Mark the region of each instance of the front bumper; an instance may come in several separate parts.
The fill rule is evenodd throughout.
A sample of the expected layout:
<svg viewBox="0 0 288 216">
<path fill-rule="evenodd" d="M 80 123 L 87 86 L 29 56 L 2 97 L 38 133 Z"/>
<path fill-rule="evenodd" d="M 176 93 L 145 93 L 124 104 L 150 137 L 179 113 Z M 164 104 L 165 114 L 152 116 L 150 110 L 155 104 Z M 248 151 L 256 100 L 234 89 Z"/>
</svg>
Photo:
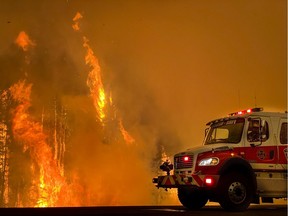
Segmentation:
<svg viewBox="0 0 288 216">
<path fill-rule="evenodd" d="M 219 176 L 215 175 L 211 176 L 212 175 L 206 176 L 208 175 L 189 175 L 191 176 L 176 174 L 174 175 L 159 176 L 157 177 L 152 179 L 153 184 L 157 187 L 160 188 L 177 188 L 186 186 L 197 187 L 214 187 L 216 186 L 218 182 Z M 205 180 L 209 178 L 212 179 L 213 183 L 208 185 Z"/>
</svg>

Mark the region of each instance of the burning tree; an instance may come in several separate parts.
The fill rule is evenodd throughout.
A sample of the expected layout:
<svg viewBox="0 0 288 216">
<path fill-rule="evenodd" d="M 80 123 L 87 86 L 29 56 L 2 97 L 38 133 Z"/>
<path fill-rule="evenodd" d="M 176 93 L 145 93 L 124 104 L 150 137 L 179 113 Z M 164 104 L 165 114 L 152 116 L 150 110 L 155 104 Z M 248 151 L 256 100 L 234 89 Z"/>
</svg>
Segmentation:
<svg viewBox="0 0 288 216">
<path fill-rule="evenodd" d="M 32 85 L 30 84 L 26 84 L 25 81 L 21 81 L 9 88 L 13 100 L 17 102 L 17 106 L 12 110 L 12 131 L 15 141 L 19 146 L 23 152 L 22 156 L 27 155 L 28 159 L 27 163 L 31 165 L 26 167 L 26 173 L 21 173 L 25 185 L 23 185 L 25 190 L 23 194 L 28 197 L 24 198 L 25 202 L 28 199 L 30 203 L 25 203 L 25 206 L 55 206 L 57 203 L 57 197 L 62 185 L 66 182 L 61 174 L 60 169 L 57 165 L 50 147 L 46 140 L 46 136 L 43 132 L 41 124 L 31 118 L 28 111 L 31 105 L 30 101 L 30 97 Z M 31 180 L 27 182 L 27 173 L 30 173 Z M 17 162 L 19 162 L 19 158 L 17 158 Z"/>
<path fill-rule="evenodd" d="M 55 98 L 53 105 L 43 110 L 40 122 L 30 116 L 29 110 L 31 106 L 30 97 L 32 85 L 28 84 L 24 81 L 20 81 L 1 93 L 0 120 L 0 159 L 1 183 L 0 187 L 1 197 L 1 206 L 27 206 L 31 207 L 36 206 L 40 207 L 49 206 L 60 206 L 67 202 L 65 200 L 65 191 L 61 190 L 62 187 L 70 189 L 66 182 L 64 175 L 64 158 L 66 147 L 66 141 L 69 133 L 67 123 L 67 111 Z M 61 193 L 62 200 L 59 199 Z"/>
<path fill-rule="evenodd" d="M 60 169 L 61 171 L 61 175 L 64 176 L 64 170 L 65 156 L 66 146 L 67 140 L 69 136 L 69 130 L 67 121 L 68 116 L 68 112 L 67 110 L 56 97 L 55 99 L 54 97 L 53 101 L 47 109 L 43 108 L 41 122 L 42 120 L 42 129 L 45 134 L 47 134 L 47 141 L 54 151 L 53 156 L 54 154 L 54 160 L 57 161 L 57 165 Z"/>
<path fill-rule="evenodd" d="M 8 182 L 9 166 L 8 162 L 9 158 L 9 142 L 11 141 L 9 138 L 9 134 L 8 117 L 7 113 L 9 100 L 8 98 L 9 96 L 7 91 L 2 91 L 0 99 L 0 206 L 7 206 L 8 202 L 9 202 L 8 195 Z"/>
<path fill-rule="evenodd" d="M 0 185 L 0 206 L 18 207 L 23 206 L 27 206 L 31 207 L 36 206 L 40 207 L 61 205 L 63 201 L 58 199 L 62 188 L 66 183 L 64 176 L 64 157 L 67 135 L 67 126 L 66 122 L 67 112 L 65 108 L 61 106 L 59 101 L 54 100 L 52 108 L 43 106 L 43 110 L 41 120 L 35 116 L 31 116 L 31 98 L 32 84 L 24 80 L 16 82 L 9 88 L 0 92 Z M 36 43 L 32 41 L 26 33 L 22 30 L 15 41 L 25 54 L 25 61 L 27 67 L 31 62 L 27 52 L 30 48 L 36 46 Z M 27 71 L 24 75 L 27 76 Z"/>
</svg>

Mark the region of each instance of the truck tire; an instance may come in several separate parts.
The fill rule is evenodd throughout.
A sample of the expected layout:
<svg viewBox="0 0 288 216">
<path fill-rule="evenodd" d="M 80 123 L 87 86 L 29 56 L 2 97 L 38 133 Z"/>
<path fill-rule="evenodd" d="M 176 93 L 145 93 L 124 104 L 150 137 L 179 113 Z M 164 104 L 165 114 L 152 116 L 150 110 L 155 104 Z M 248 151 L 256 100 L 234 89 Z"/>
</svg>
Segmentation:
<svg viewBox="0 0 288 216">
<path fill-rule="evenodd" d="M 185 188 L 178 188 L 178 198 L 182 205 L 185 207 L 190 210 L 195 210 L 200 209 L 203 207 L 204 207 L 208 200 L 208 196 L 206 195 L 205 191 L 201 191 L 197 189 Z"/>
<path fill-rule="evenodd" d="M 221 177 L 219 183 L 219 187 L 218 192 L 219 202 L 222 208 L 229 211 L 245 211 L 249 206 L 251 202 L 252 198 L 252 189 L 250 185 L 247 178 L 241 174 L 240 174 L 236 172 L 232 172 L 234 173 L 229 173 Z"/>
</svg>

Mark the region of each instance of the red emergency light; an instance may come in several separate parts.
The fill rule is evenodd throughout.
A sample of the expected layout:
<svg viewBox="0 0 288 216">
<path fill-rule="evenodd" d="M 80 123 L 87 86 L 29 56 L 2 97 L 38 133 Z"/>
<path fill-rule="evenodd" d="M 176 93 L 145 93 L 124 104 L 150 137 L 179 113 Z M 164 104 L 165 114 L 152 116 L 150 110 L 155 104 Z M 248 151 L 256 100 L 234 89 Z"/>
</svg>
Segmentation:
<svg viewBox="0 0 288 216">
<path fill-rule="evenodd" d="M 263 111 L 263 108 L 251 108 L 253 109 L 242 110 L 237 112 L 231 113 L 227 116 L 230 116 L 243 115 L 249 113 L 255 112 L 259 112 Z"/>
<path fill-rule="evenodd" d="M 187 156 L 186 156 L 182 159 L 186 162 L 189 161 L 189 157 Z"/>
</svg>

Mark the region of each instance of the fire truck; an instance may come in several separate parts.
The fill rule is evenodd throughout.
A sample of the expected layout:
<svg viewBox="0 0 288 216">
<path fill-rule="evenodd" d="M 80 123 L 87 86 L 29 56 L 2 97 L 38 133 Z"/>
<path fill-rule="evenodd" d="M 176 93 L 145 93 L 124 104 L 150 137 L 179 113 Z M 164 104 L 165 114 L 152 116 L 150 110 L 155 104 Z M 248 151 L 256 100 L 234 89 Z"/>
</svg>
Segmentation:
<svg viewBox="0 0 288 216">
<path fill-rule="evenodd" d="M 163 175 L 156 177 L 152 180 L 156 187 L 166 189 L 176 188 L 178 191 L 178 197 L 181 204 L 188 209 L 192 210 L 196 210 L 205 206 L 208 201 L 214 202 L 218 202 L 222 208 L 228 211 L 244 211 L 249 207 L 251 203 L 272 203 L 277 199 L 282 199 L 287 200 L 287 111 L 282 113 L 274 112 L 264 112 L 263 108 L 253 108 L 229 114 L 225 117 L 211 121 L 206 124 L 205 137 L 202 145 L 197 147 L 191 148 L 174 155 L 174 164 L 167 160 L 159 167 L 163 171 Z"/>
</svg>

